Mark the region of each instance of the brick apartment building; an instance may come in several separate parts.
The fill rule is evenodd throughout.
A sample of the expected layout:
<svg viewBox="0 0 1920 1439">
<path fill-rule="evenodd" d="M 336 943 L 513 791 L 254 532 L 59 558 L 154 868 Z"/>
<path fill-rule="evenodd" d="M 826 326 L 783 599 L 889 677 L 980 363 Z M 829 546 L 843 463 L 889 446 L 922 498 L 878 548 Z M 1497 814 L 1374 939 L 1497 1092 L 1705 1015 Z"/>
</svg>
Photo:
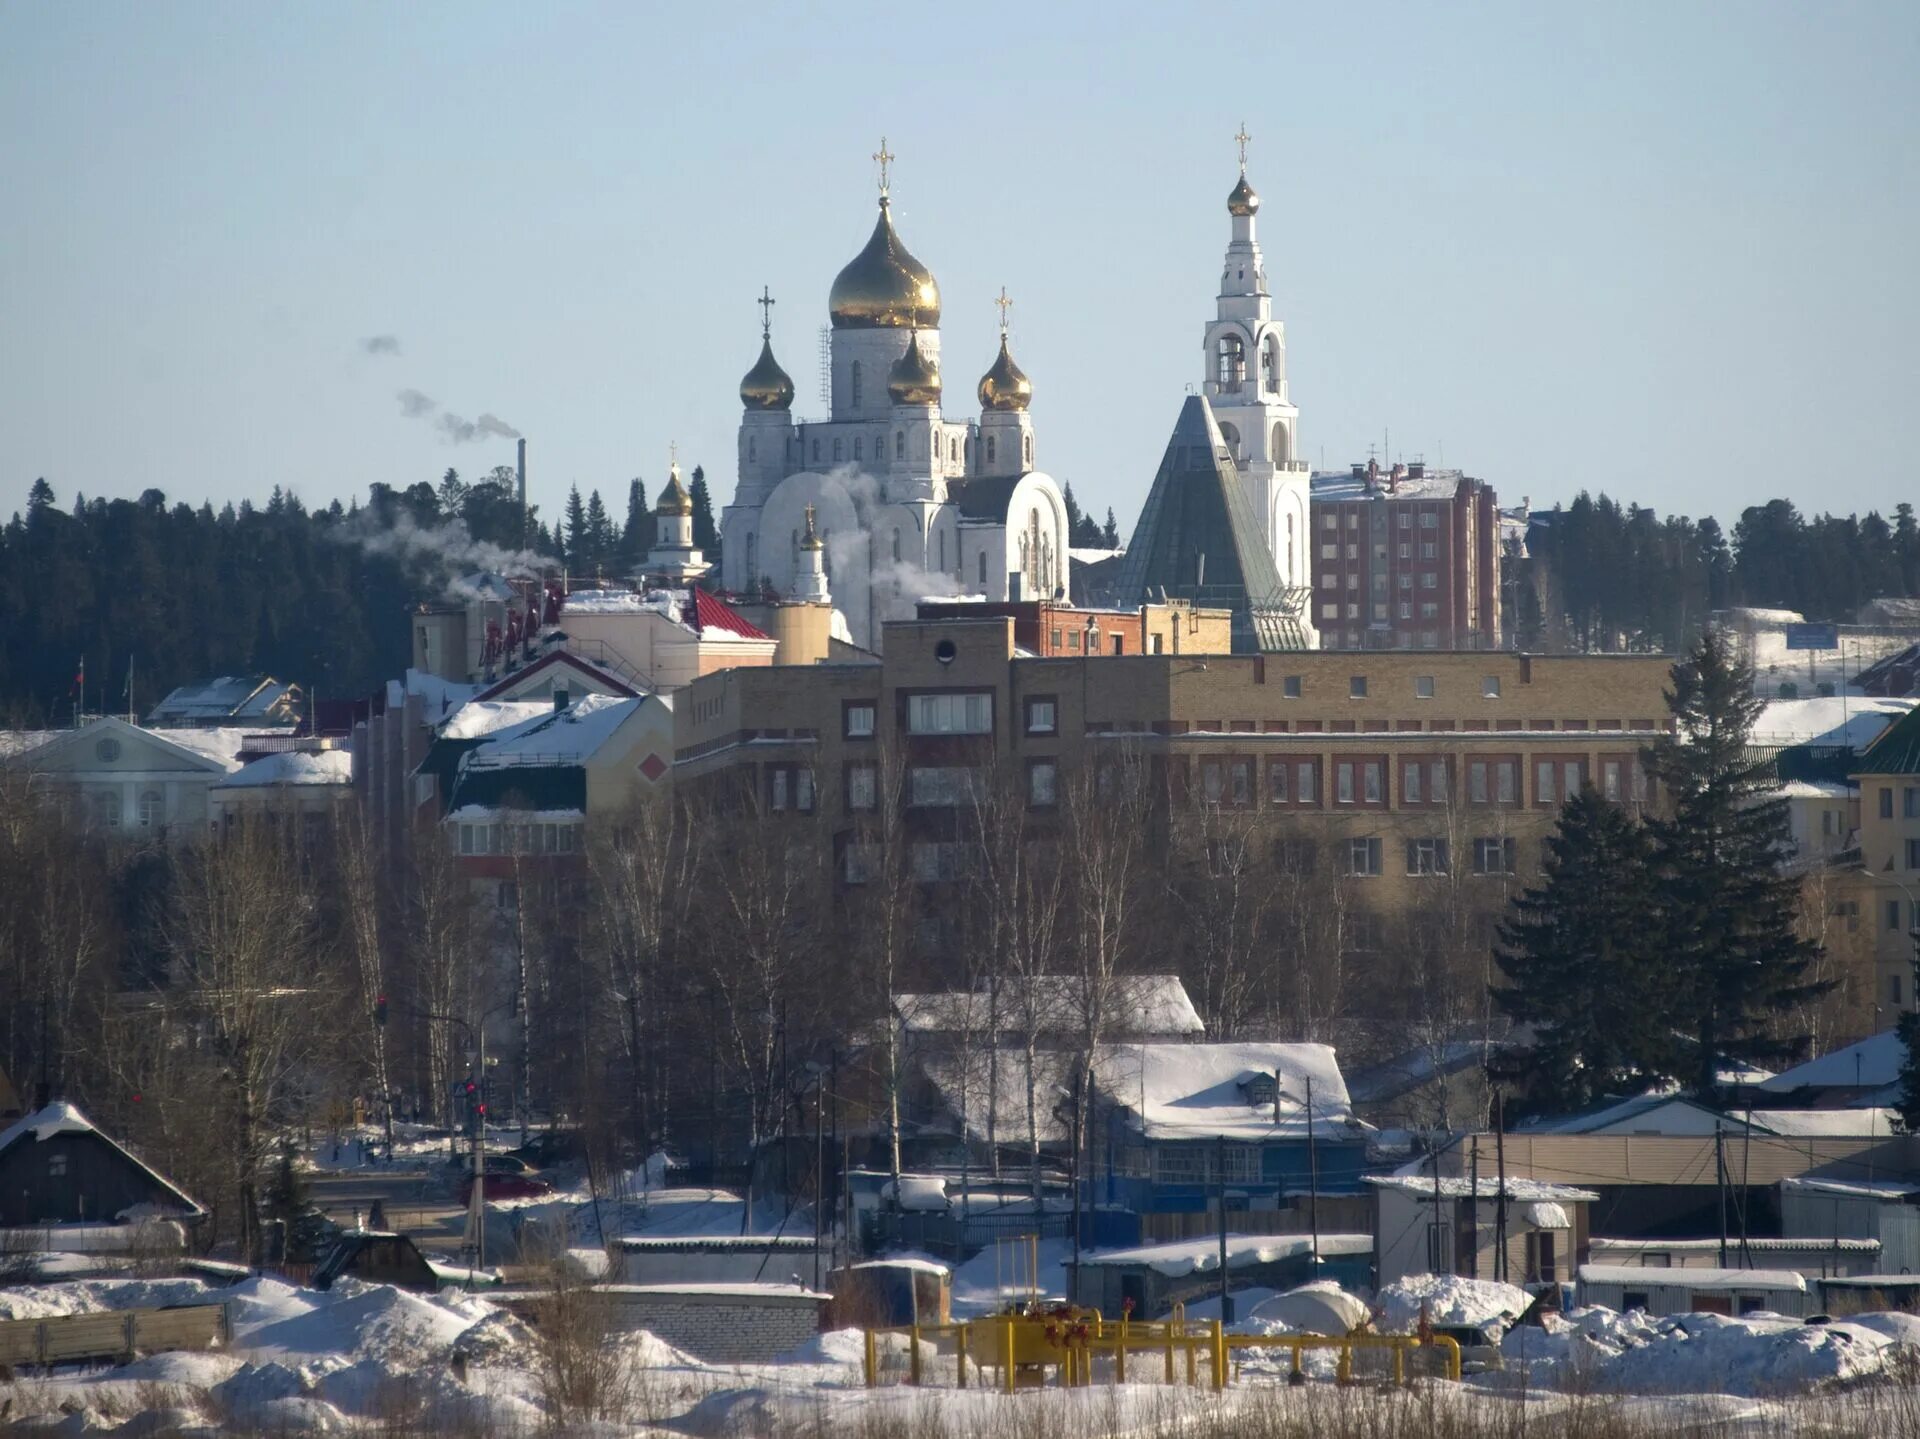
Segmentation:
<svg viewBox="0 0 1920 1439">
<path fill-rule="evenodd" d="M 965 864 L 951 817 L 978 785 L 1012 776 L 1040 822 L 1059 809 L 1071 779 L 1104 755 L 1141 754 L 1168 800 L 1243 811 L 1276 835 L 1302 839 L 1314 872 L 1351 877 L 1368 888 L 1366 903 L 1383 910 L 1418 906 L 1438 875 L 1486 885 L 1493 904 L 1538 870 L 1541 845 L 1567 792 L 1589 782 L 1629 803 L 1645 797 L 1638 754 L 1667 727 L 1662 695 L 1670 660 L 1650 655 L 1539 657 L 1502 652 L 1219 654 L 1027 657 L 1017 652 L 1015 616 L 970 614 L 890 624 L 883 661 L 762 670 L 742 669 L 697 678 L 675 702 L 675 789 L 691 796 L 723 779 L 752 797 L 769 822 L 809 827 L 844 855 L 877 803 L 876 766 L 893 753 L 906 768 L 901 794 L 928 836 L 911 867 L 928 880 L 952 878 Z"/>
<path fill-rule="evenodd" d="M 1433 471 L 1420 464 L 1395 465 L 1385 473 L 1372 460 L 1343 474 L 1315 474 L 1312 483 L 1312 613 L 1325 649 L 1490 650 L 1501 646 L 1499 517 L 1492 487 L 1457 471 Z"/>
</svg>

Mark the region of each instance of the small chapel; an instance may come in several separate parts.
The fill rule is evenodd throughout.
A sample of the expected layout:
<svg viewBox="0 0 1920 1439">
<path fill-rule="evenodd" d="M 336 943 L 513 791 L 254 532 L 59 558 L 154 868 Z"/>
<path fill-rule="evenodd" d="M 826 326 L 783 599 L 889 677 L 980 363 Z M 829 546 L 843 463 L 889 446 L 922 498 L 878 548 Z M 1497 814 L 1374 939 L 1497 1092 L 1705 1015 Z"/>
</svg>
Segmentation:
<svg viewBox="0 0 1920 1439">
<path fill-rule="evenodd" d="M 940 290 L 930 270 L 911 254 L 895 229 L 890 202 L 890 154 L 881 142 L 878 213 L 867 243 L 838 274 L 828 295 L 831 330 L 828 416 L 814 420 L 794 416 L 795 385 L 773 355 L 770 294 L 762 293 L 762 347 L 741 383 L 737 488 L 721 519 L 721 584 L 741 596 L 796 597 L 818 588 L 821 571 L 850 641 L 877 652 L 887 620 L 911 618 L 921 597 L 977 595 L 993 601 L 1069 598 L 1068 522 L 1061 487 L 1037 466 L 1029 379 L 1012 357 L 1005 290 L 1000 294 L 1000 347 L 974 389 L 979 411 L 950 418 L 943 406 Z"/>
</svg>

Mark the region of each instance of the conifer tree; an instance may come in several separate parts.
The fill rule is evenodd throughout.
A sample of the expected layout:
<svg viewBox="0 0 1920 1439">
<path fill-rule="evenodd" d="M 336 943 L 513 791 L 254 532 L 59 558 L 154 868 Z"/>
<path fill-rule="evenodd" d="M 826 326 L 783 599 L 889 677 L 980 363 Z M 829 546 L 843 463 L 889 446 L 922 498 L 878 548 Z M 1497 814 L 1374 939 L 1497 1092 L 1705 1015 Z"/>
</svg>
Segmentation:
<svg viewBox="0 0 1920 1439">
<path fill-rule="evenodd" d="M 621 537 L 621 562 L 623 569 L 630 571 L 639 567 L 650 547 L 651 517 L 647 509 L 645 489 L 642 481 L 637 477 L 630 480 L 626 518 Z"/>
<path fill-rule="evenodd" d="M 692 507 L 692 536 L 694 547 L 703 551 L 709 560 L 717 558 L 720 546 L 712 509 L 711 499 L 702 467 L 695 465 L 688 491 Z"/>
<path fill-rule="evenodd" d="M 565 513 L 564 552 L 568 568 L 578 573 L 586 568 L 588 532 L 585 507 L 577 485 L 571 487 Z"/>
<path fill-rule="evenodd" d="M 1492 991 L 1497 1006 L 1516 1022 L 1533 1026 L 1534 1042 L 1507 1069 L 1522 1084 L 1532 1108 L 1548 1111 L 1578 1108 L 1604 1095 L 1635 1092 L 1671 1067 L 1673 1049 L 1662 958 L 1649 940 L 1651 881 L 1647 833 L 1622 807 L 1587 788 L 1567 802 L 1547 843 L 1542 883 L 1514 899 L 1511 917 L 1501 923 L 1496 958 L 1509 983 Z"/>
<path fill-rule="evenodd" d="M 1905 1050 L 1899 1075 L 1900 1093 L 1897 1106 L 1903 1128 L 1909 1133 L 1920 1132 L 1920 1011 L 1903 1010 L 1896 1022 L 1896 1032 Z M 1913 970 L 1915 982 L 1920 984 L 1920 926 L 1910 932 L 1914 951 Z"/>
<path fill-rule="evenodd" d="M 1114 512 L 1110 505 L 1107 510 L 1106 518 L 1101 537 L 1102 546 L 1108 549 L 1118 549 L 1120 545 L 1120 539 Z"/>
<path fill-rule="evenodd" d="M 1657 898 L 1652 925 L 1676 985 L 1674 1021 L 1694 1042 L 1694 1079 L 1701 1094 L 1713 1094 L 1721 1060 L 1772 1062 L 1793 1060 L 1803 1053 L 1808 1039 L 1777 1030 L 1788 1011 L 1833 987 L 1806 977 L 1820 946 L 1794 932 L 1799 886 L 1781 867 L 1790 850 L 1788 811 L 1769 761 L 1753 759 L 1748 747 L 1751 729 L 1764 704 L 1755 694 L 1753 670 L 1735 656 L 1725 635 L 1709 627 L 1674 666 L 1667 700 L 1676 728 L 1645 753 L 1646 766 L 1665 791 L 1668 815 L 1648 820 Z"/>
<path fill-rule="evenodd" d="M 596 488 L 590 494 L 586 508 L 585 520 L 587 537 L 586 556 L 588 563 L 594 567 L 604 566 L 611 557 L 613 538 L 611 520 Z"/>
</svg>

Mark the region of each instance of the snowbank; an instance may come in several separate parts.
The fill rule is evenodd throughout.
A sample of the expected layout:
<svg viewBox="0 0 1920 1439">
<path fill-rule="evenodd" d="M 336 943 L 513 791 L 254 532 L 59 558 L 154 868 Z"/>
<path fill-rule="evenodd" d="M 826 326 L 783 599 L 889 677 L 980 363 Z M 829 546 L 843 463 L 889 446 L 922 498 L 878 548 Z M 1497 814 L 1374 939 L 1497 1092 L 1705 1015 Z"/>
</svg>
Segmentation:
<svg viewBox="0 0 1920 1439">
<path fill-rule="evenodd" d="M 1408 1276 L 1383 1289 L 1376 1298 L 1377 1328 L 1384 1333 L 1412 1333 L 1420 1321 L 1423 1303 L 1431 1324 L 1444 1326 L 1477 1325 L 1520 1317 L 1533 1301 L 1523 1288 L 1496 1281 L 1472 1279 L 1449 1275 L 1421 1274 Z"/>
</svg>

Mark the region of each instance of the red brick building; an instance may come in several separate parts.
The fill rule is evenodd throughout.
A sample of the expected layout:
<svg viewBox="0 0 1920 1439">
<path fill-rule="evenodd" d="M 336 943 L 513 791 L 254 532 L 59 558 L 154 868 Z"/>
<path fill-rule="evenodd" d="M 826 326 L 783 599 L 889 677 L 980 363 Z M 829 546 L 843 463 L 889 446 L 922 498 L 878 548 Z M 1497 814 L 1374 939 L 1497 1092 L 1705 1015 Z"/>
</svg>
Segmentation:
<svg viewBox="0 0 1920 1439">
<path fill-rule="evenodd" d="M 1500 545 L 1495 493 L 1488 484 L 1455 471 L 1433 471 L 1420 464 L 1396 465 L 1385 473 L 1372 460 L 1345 473 L 1313 475 L 1311 516 L 1312 614 L 1324 649 L 1421 649 L 1466 650 L 1499 648 Z"/>
</svg>

